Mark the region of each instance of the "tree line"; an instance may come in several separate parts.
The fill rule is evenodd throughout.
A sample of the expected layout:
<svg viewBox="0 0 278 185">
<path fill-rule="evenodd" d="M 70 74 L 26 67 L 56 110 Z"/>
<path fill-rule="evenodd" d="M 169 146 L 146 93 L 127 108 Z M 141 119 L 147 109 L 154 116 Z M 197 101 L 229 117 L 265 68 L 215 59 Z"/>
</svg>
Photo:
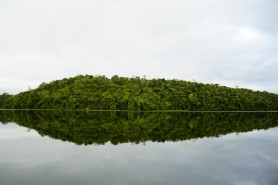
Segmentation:
<svg viewBox="0 0 278 185">
<path fill-rule="evenodd" d="M 43 83 L 37 88 L 8 97 L 3 103 L 2 107 L 9 109 L 59 109 L 74 110 L 78 109 L 89 110 L 119 110 L 140 111 L 163 110 L 213 111 L 261 111 L 278 110 L 278 95 L 264 91 L 257 91 L 241 88 L 231 88 L 214 84 L 206 84 L 173 79 L 174 80 L 158 79 L 148 79 L 137 77 L 130 78 L 124 77 L 120 77 L 116 75 L 110 78 L 103 76 L 80 75 L 75 77 L 56 80 L 49 83 Z"/>
<path fill-rule="evenodd" d="M 1 109 L 3 104 L 11 95 L 8 94 L 8 93 L 4 93 L 0 95 L 0 107 Z"/>
</svg>

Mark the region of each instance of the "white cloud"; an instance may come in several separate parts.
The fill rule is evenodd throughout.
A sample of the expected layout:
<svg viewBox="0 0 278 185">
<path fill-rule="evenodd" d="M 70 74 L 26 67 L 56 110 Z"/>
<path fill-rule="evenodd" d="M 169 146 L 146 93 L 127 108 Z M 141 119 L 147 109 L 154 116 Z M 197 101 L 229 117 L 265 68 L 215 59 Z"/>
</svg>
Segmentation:
<svg viewBox="0 0 278 185">
<path fill-rule="evenodd" d="M 1 78 L 0 92 L 18 92 L 24 90 L 26 86 L 35 86 L 44 81 L 48 82 L 53 80 L 80 74 L 101 74 L 109 76 L 116 74 L 123 76 L 145 75 L 150 78 L 175 78 L 187 80 L 195 79 L 202 82 L 229 85 L 241 84 L 259 89 L 264 89 L 277 92 L 276 83 L 277 75 L 277 58 L 278 26 L 276 22 L 277 12 L 274 7 L 278 3 L 272 0 L 266 1 L 259 0 L 253 1 L 227 0 L 229 1 L 211 0 L 194 1 L 188 0 L 160 1 L 156 0 L 144 1 L 87 1 L 63 0 L 42 2 L 33 0 L 15 1 L 0 2 L 0 41 L 0 58 Z"/>
<path fill-rule="evenodd" d="M 236 40 L 240 42 L 248 42 L 253 41 L 262 42 L 266 39 L 265 36 L 258 31 L 250 29 L 251 28 L 245 27 L 247 28 L 243 28 L 239 30 L 237 35 L 235 37 Z"/>
</svg>

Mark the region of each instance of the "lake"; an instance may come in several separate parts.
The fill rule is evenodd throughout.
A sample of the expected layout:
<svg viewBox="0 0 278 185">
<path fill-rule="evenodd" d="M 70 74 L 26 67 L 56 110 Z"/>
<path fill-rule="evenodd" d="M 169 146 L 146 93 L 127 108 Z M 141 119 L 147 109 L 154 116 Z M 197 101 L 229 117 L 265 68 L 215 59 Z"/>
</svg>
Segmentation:
<svg viewBox="0 0 278 185">
<path fill-rule="evenodd" d="M 136 185 L 167 185 L 182 185 L 186 184 L 209 185 L 221 184 L 230 185 L 278 185 L 278 113 L 227 113 L 154 112 L 114 112 L 34 111 L 0 111 L 0 185 L 71 185 L 89 185 L 93 184 L 104 185 L 108 184 L 119 185 L 131 184 Z"/>
</svg>

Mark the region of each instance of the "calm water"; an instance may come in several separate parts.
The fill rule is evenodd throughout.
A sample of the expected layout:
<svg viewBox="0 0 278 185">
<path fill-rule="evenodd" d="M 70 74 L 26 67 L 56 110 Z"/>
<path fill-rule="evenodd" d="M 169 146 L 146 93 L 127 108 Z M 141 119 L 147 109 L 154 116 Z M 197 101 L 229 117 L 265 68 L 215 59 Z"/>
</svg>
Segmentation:
<svg viewBox="0 0 278 185">
<path fill-rule="evenodd" d="M 234 185 L 278 185 L 278 113 L 151 113 L 103 112 L 25 112 L 0 111 L 0 185 L 66 185 L 73 184 L 88 185 L 95 184 L 99 185 L 106 184 L 120 185 L 129 184 L 145 184 L 156 185 L 182 184 L 213 185 L 217 184 Z"/>
</svg>

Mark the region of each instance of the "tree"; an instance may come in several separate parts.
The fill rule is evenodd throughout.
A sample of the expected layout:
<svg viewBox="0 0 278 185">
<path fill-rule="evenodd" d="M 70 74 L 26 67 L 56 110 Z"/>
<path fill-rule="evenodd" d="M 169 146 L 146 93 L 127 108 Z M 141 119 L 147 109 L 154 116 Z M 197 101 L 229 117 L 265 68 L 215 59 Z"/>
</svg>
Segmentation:
<svg viewBox="0 0 278 185">
<path fill-rule="evenodd" d="M 1 96 L 0 94 L 0 108 L 2 108 L 2 106 L 4 103 L 11 95 L 9 95 L 9 94 L 5 92 L 5 94 L 4 92 Z"/>
</svg>

